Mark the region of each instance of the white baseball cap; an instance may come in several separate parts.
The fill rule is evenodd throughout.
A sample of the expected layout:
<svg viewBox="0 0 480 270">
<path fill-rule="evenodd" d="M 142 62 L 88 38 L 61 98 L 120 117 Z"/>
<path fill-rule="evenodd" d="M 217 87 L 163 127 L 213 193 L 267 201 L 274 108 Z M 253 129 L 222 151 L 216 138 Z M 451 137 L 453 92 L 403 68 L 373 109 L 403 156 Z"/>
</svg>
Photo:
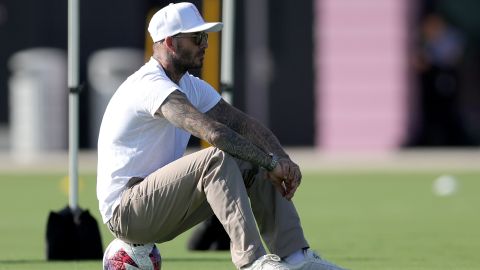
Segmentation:
<svg viewBox="0 0 480 270">
<path fill-rule="evenodd" d="M 148 30 L 152 38 L 153 42 L 156 42 L 164 39 L 169 36 L 173 36 L 179 33 L 206 32 L 217 32 L 221 30 L 224 24 L 220 22 L 205 22 L 198 10 L 192 3 L 183 2 L 183 3 L 172 4 L 172 3 L 155 13 L 149 23 Z"/>
</svg>

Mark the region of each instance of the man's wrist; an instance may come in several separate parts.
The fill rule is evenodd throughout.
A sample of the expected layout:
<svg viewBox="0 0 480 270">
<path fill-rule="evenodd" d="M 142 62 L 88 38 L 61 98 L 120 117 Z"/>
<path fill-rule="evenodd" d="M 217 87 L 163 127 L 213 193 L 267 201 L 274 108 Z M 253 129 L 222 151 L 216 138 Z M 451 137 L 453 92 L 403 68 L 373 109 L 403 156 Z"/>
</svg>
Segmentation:
<svg viewBox="0 0 480 270">
<path fill-rule="evenodd" d="M 271 158 L 271 160 L 267 167 L 264 167 L 269 171 L 270 171 L 274 170 L 276 166 L 277 166 L 279 161 L 279 157 L 276 155 L 272 153 L 269 153 L 269 155 Z"/>
</svg>

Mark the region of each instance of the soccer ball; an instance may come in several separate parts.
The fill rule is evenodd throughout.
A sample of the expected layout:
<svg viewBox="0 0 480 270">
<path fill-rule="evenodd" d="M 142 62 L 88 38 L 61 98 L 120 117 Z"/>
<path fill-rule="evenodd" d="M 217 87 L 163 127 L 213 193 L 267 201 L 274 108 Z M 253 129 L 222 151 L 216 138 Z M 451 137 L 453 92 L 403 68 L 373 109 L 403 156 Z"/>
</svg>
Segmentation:
<svg viewBox="0 0 480 270">
<path fill-rule="evenodd" d="M 103 270 L 161 270 L 161 256 L 158 249 L 154 243 L 151 243 L 139 245 L 126 243 L 118 239 L 114 239 L 108 246 L 105 251 L 103 259 Z"/>
</svg>

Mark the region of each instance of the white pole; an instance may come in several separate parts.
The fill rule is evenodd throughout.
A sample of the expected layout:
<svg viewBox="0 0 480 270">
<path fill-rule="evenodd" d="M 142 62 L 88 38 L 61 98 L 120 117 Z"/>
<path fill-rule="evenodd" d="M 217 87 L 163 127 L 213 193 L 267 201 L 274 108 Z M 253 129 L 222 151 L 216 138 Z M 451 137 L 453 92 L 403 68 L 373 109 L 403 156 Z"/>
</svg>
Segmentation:
<svg viewBox="0 0 480 270">
<path fill-rule="evenodd" d="M 78 208 L 78 128 L 79 98 L 78 96 L 79 76 L 79 0 L 69 0 L 68 19 L 68 86 L 70 90 L 69 97 L 69 207 L 74 213 Z"/>
<path fill-rule="evenodd" d="M 222 96 L 227 102 L 232 103 L 233 101 L 233 95 L 232 90 L 234 83 L 234 66 L 233 61 L 234 57 L 234 40 L 235 18 L 235 0 L 224 0 L 222 5 L 223 9 L 222 12 L 223 16 L 222 20 L 224 24 L 224 27 L 222 31 L 221 50 L 221 83 L 225 89 L 222 90 Z"/>
</svg>

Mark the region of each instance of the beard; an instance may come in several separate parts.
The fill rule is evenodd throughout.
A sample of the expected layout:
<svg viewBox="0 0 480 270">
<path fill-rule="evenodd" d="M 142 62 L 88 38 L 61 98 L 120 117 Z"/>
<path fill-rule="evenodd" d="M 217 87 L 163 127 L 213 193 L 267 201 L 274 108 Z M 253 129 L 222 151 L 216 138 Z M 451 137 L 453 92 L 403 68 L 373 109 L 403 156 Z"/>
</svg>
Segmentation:
<svg viewBox="0 0 480 270">
<path fill-rule="evenodd" d="M 172 60 L 176 70 L 180 71 L 185 72 L 191 69 L 198 69 L 202 67 L 203 65 L 203 59 L 204 51 L 200 50 L 196 52 L 191 50 L 186 49 L 180 46 L 178 46 L 176 56 Z"/>
</svg>

